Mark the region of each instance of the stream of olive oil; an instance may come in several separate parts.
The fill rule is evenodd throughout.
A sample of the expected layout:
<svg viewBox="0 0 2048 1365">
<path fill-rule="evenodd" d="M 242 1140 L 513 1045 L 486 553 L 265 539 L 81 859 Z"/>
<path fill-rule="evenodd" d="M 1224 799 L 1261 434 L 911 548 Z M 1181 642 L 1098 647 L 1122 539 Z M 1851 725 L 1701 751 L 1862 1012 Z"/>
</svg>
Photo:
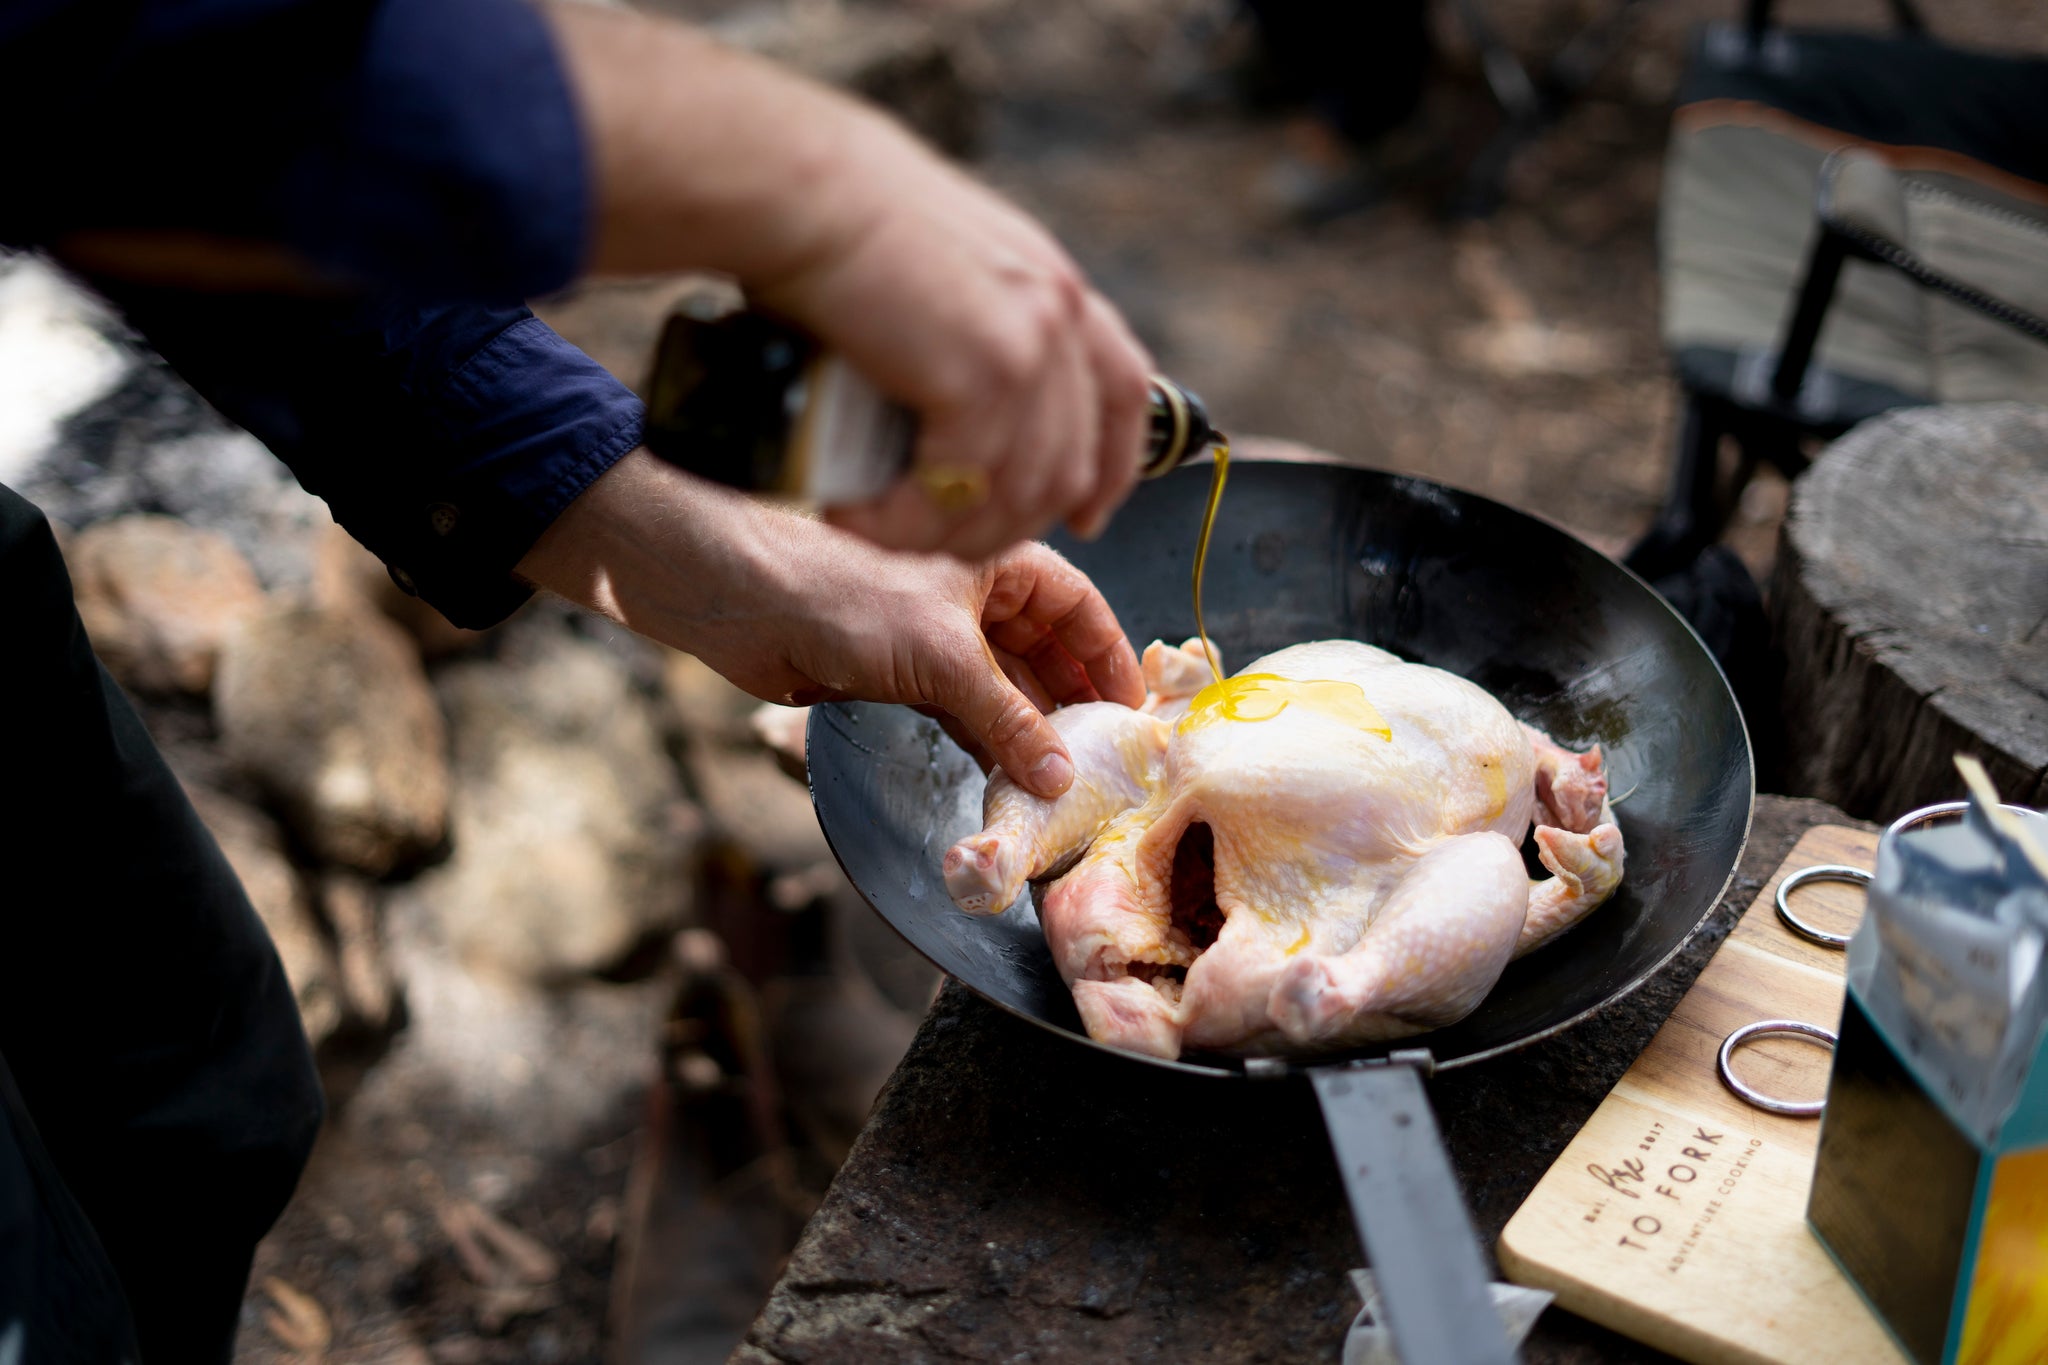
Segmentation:
<svg viewBox="0 0 2048 1365">
<path fill-rule="evenodd" d="M 1202 606 L 1202 587 L 1207 555 L 1228 472 L 1228 441 L 1217 439 L 1210 489 L 1196 548 L 1192 579 L 1193 606 L 1199 637 L 1205 649 L 1214 681 L 1195 695 L 1178 728 L 1192 730 L 1221 721 L 1257 722 L 1274 718 L 1294 703 L 1390 741 L 1393 731 L 1357 684 L 1334 680 L 1297 681 L 1275 674 L 1248 674 L 1226 679 L 1217 665 L 1218 656 L 1207 635 Z"/>
<path fill-rule="evenodd" d="M 1197 542 L 1192 577 L 1193 610 L 1198 630 L 1216 684 L 1220 685 L 1224 680 L 1217 663 L 1218 656 L 1207 635 L 1202 606 L 1202 592 L 1204 571 L 1213 528 L 1228 476 L 1229 448 L 1228 439 L 1219 436 L 1214 447 L 1214 460 L 1209 494 Z"/>
</svg>

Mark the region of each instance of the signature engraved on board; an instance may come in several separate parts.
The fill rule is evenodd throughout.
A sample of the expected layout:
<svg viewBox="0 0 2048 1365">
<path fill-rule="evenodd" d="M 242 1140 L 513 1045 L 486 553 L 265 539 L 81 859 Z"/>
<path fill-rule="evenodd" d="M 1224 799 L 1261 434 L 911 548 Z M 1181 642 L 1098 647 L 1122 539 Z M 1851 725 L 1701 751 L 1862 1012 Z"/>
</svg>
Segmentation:
<svg viewBox="0 0 2048 1365">
<path fill-rule="evenodd" d="M 1617 1193 L 1631 1199 L 1640 1199 L 1640 1191 L 1632 1187 L 1631 1182 L 1639 1184 L 1645 1180 L 1645 1164 L 1638 1158 L 1627 1158 L 1619 1166 L 1605 1167 L 1597 1162 L 1589 1163 L 1587 1169 L 1592 1175 Z"/>
<path fill-rule="evenodd" d="M 1614 1208 L 1616 1216 L 1628 1219 L 1625 1227 L 1615 1230 L 1617 1247 L 1661 1254 L 1665 1271 L 1676 1274 L 1695 1253 L 1707 1229 L 1716 1221 L 1764 1146 L 1763 1140 L 1695 1126 L 1688 1134 L 1657 1121 L 1644 1131 L 1633 1147 L 1648 1156 L 1628 1156 L 1615 1163 L 1589 1162 L 1585 1170 L 1611 1193 L 1635 1203 Z M 1587 1205 L 1580 1221 L 1591 1224 L 1601 1222 L 1615 1202 L 1603 1195 Z"/>
</svg>

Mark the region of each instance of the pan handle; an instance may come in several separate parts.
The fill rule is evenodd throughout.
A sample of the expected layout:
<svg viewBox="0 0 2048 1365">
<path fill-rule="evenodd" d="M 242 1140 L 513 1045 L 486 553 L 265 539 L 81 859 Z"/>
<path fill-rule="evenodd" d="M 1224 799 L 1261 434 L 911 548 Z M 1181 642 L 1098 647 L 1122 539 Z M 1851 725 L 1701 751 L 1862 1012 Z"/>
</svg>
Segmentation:
<svg viewBox="0 0 2048 1365">
<path fill-rule="evenodd" d="M 1406 1365 L 1513 1365 L 1517 1357 L 1492 1302 L 1483 1258 L 1416 1067 L 1399 1063 L 1355 1068 L 1321 1067 L 1309 1071 L 1327 1126 L 1360 1237 L 1379 1286 L 1394 1344 Z"/>
</svg>

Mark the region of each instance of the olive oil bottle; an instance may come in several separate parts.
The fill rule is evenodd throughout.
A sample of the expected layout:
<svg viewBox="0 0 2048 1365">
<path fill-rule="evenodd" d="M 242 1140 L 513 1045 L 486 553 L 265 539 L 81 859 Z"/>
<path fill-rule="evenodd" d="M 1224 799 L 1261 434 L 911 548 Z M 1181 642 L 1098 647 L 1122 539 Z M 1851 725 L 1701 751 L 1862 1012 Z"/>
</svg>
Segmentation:
<svg viewBox="0 0 2048 1365">
<path fill-rule="evenodd" d="M 820 507 L 871 500 L 910 472 L 915 436 L 914 416 L 886 398 L 844 361 L 792 326 L 758 311 L 715 311 L 685 304 L 664 326 L 647 389 L 646 444 L 656 455 L 693 474 L 742 490 L 783 496 Z M 1199 398 L 1165 378 L 1153 377 L 1145 477 L 1156 477 L 1220 441 Z"/>
</svg>

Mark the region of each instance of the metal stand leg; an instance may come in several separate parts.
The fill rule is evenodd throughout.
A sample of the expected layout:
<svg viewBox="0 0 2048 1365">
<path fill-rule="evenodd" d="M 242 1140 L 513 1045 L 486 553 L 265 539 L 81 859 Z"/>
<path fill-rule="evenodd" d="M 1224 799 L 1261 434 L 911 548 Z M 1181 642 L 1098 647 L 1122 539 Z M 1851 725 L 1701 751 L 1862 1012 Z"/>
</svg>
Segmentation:
<svg viewBox="0 0 2048 1365">
<path fill-rule="evenodd" d="M 1418 1365 L 1512 1365 L 1516 1357 L 1491 1299 L 1485 1264 L 1416 1067 L 1398 1064 L 1358 1068 L 1322 1068 L 1310 1073 L 1331 1137 L 1359 1233 L 1382 1294 L 1389 1325 L 1402 1360 Z"/>
</svg>

